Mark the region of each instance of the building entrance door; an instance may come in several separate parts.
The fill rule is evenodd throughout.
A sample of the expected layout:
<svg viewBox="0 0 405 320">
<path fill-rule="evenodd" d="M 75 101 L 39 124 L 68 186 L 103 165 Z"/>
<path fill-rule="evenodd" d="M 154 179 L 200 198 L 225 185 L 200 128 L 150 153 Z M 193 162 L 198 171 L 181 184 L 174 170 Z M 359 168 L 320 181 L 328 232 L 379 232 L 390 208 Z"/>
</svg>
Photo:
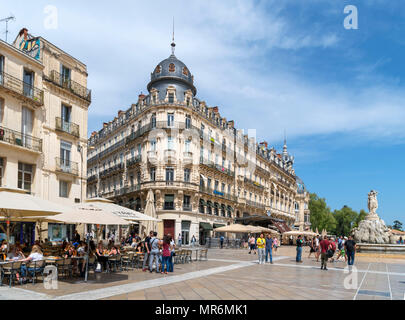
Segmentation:
<svg viewBox="0 0 405 320">
<path fill-rule="evenodd" d="M 170 234 L 173 238 L 174 240 L 175 234 L 175 220 L 164 220 L 164 235 Z"/>
</svg>

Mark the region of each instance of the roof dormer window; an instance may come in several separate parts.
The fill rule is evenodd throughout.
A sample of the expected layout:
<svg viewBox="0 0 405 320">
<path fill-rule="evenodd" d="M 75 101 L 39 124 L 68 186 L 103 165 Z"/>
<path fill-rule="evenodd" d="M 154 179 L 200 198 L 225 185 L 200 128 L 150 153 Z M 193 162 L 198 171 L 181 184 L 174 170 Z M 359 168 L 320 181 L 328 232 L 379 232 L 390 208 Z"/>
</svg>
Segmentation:
<svg viewBox="0 0 405 320">
<path fill-rule="evenodd" d="M 172 62 L 169 66 L 169 72 L 175 72 L 175 66 Z"/>
<path fill-rule="evenodd" d="M 187 68 L 185 66 L 183 69 L 183 75 L 188 76 L 189 74 L 189 72 Z"/>
<path fill-rule="evenodd" d="M 155 70 L 155 73 L 159 74 L 160 72 L 161 74 L 161 67 L 162 66 L 158 65 Z"/>
</svg>

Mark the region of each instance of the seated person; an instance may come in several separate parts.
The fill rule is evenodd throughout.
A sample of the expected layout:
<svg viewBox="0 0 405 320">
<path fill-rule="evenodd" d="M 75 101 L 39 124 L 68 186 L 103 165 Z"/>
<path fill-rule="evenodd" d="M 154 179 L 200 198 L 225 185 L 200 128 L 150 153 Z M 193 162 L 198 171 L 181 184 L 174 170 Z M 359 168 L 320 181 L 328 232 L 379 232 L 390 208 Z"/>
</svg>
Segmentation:
<svg viewBox="0 0 405 320">
<path fill-rule="evenodd" d="M 117 246 L 113 246 L 109 252 L 110 257 L 111 256 L 115 256 L 120 254 L 120 252 Z"/>
<path fill-rule="evenodd" d="M 131 246 L 132 248 L 136 248 L 137 247 L 137 243 L 135 238 L 133 238 L 132 241 Z"/>
<path fill-rule="evenodd" d="M 38 245 L 34 245 L 32 248 L 31 254 L 26 258 L 19 261 L 28 262 L 35 262 L 42 261 L 43 259 L 43 254 L 41 249 Z M 33 273 L 41 269 L 41 267 L 36 268 L 30 267 L 28 269 L 26 265 L 22 265 L 21 268 L 21 274 L 23 278 L 23 281 L 27 281 L 26 280 L 27 271 Z"/>
<path fill-rule="evenodd" d="M 139 253 L 143 253 L 144 251 L 144 242 L 140 242 L 137 246 L 136 248 L 136 252 Z"/>
</svg>

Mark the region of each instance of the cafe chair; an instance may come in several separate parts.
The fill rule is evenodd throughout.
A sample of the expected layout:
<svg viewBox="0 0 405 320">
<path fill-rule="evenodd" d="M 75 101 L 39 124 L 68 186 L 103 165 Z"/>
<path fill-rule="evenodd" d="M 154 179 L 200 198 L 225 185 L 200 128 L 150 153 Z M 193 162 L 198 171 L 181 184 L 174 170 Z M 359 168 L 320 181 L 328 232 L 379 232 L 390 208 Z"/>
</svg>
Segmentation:
<svg viewBox="0 0 405 320">
<path fill-rule="evenodd" d="M 27 272 L 29 277 L 33 284 L 35 284 L 35 282 L 37 279 L 37 275 L 41 275 L 43 279 L 43 274 L 45 263 L 44 259 L 39 261 L 33 261 L 28 263 L 27 266 Z"/>
<path fill-rule="evenodd" d="M 13 281 L 17 279 L 16 276 L 17 273 L 20 273 L 21 266 L 22 262 L 11 262 L 0 266 L 1 270 L 1 279 L 0 286 L 3 286 L 3 279 L 6 277 L 10 278 L 9 279 L 9 287 L 11 288 Z M 22 277 L 20 277 L 20 284 L 22 284 Z"/>
</svg>

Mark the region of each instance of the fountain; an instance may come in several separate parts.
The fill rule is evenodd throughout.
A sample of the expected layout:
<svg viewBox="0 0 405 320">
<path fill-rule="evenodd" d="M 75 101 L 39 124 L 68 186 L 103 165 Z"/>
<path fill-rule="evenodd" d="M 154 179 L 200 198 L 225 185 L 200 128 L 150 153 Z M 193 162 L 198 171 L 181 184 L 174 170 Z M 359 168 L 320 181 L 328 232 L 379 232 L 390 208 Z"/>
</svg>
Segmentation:
<svg viewBox="0 0 405 320">
<path fill-rule="evenodd" d="M 382 253 L 405 253 L 405 245 L 397 245 L 396 242 L 398 237 L 390 232 L 390 231 L 386 226 L 384 221 L 377 214 L 378 205 L 377 196 L 378 192 L 372 189 L 368 194 L 368 207 L 369 213 L 364 220 L 360 222 L 358 227 L 352 230 L 352 235 L 358 245 L 359 251 L 375 252 Z"/>
</svg>

